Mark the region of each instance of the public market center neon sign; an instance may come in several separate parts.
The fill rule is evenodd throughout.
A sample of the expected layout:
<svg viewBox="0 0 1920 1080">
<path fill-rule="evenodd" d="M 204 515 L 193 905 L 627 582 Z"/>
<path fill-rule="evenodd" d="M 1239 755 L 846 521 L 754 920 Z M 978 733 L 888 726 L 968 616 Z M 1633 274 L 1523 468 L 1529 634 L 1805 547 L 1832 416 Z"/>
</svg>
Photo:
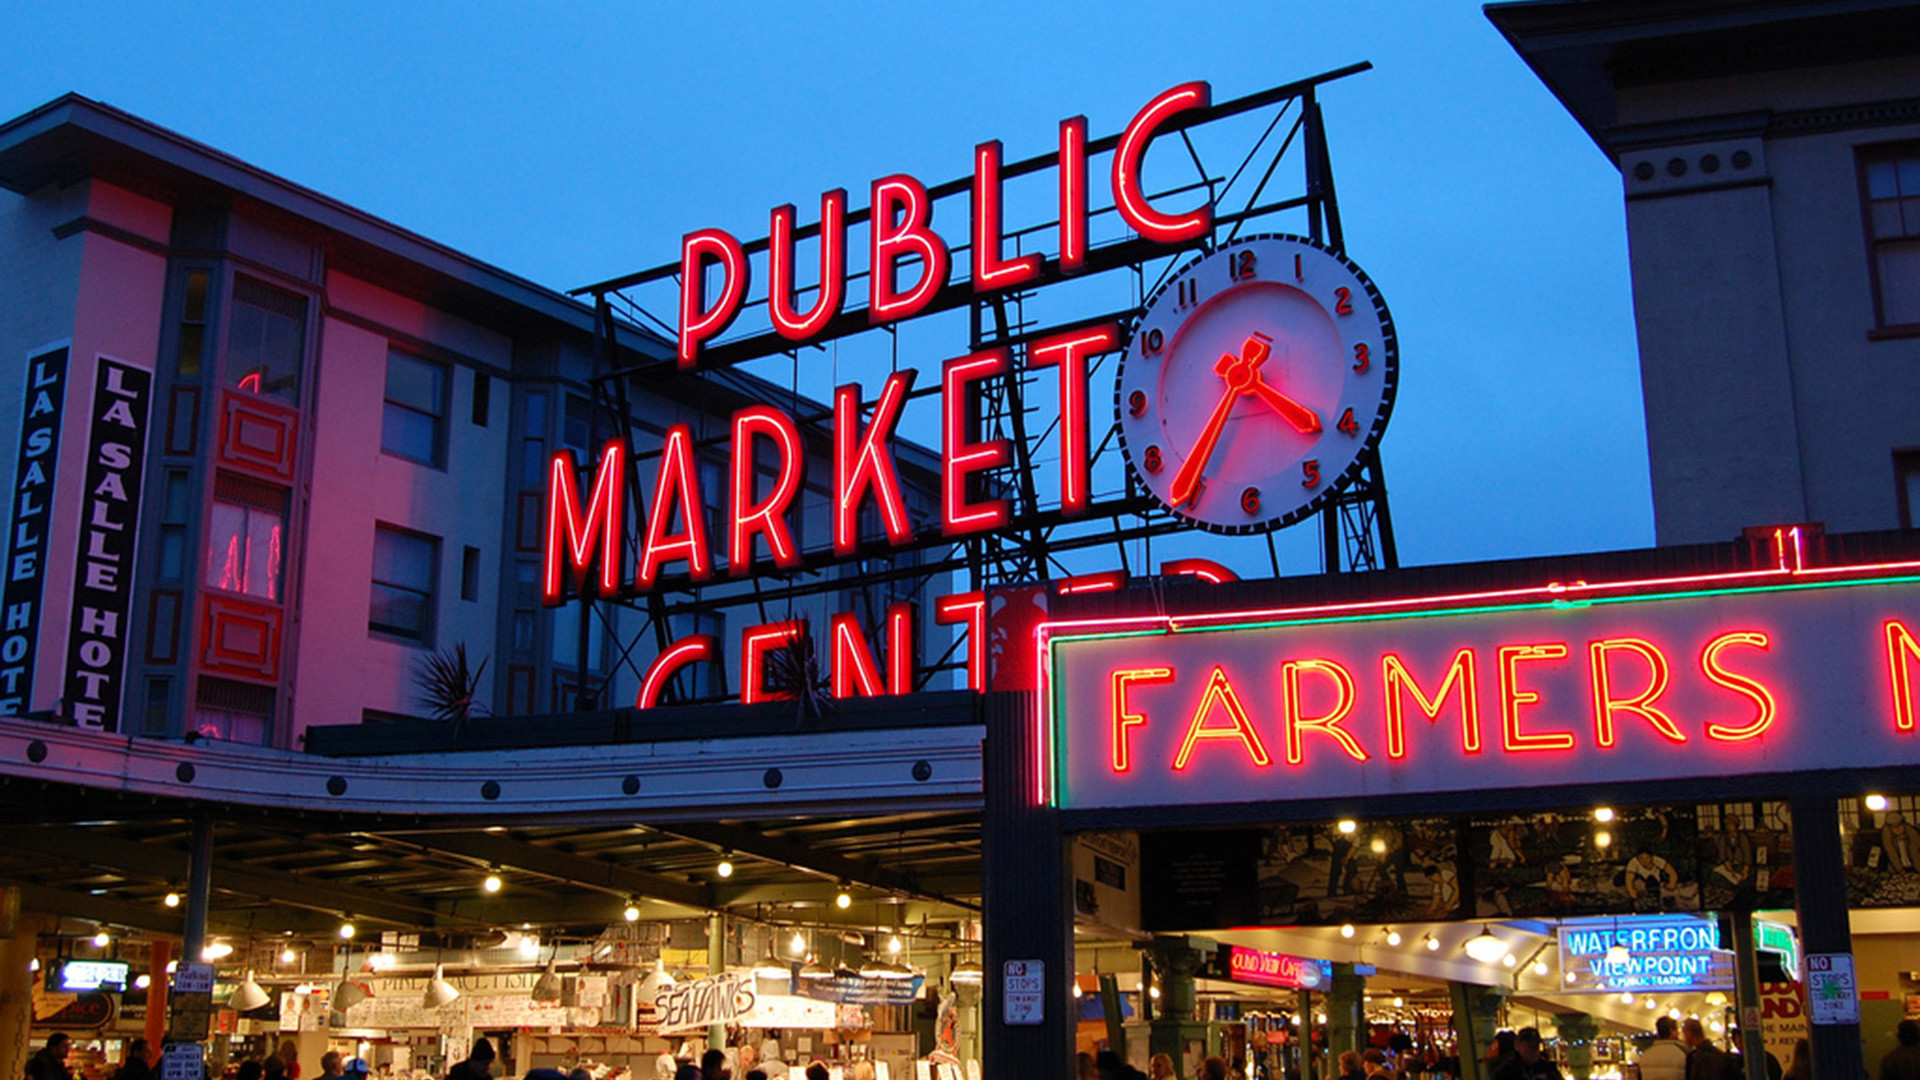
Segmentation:
<svg viewBox="0 0 1920 1080">
<path fill-rule="evenodd" d="M 632 449 L 619 439 L 607 441 L 583 492 L 573 451 L 561 449 L 549 461 L 543 550 L 542 599 L 552 607 L 571 595 L 614 598 L 724 578 L 748 579 L 770 566 L 785 572 L 847 559 L 876 546 L 898 548 L 916 542 L 892 448 L 896 426 L 919 373 L 905 368 L 890 375 L 870 403 L 857 382 L 835 388 L 832 414 L 831 553 L 802 551 L 793 523 L 806 465 L 806 446 L 794 415 L 770 403 L 744 407 L 731 417 L 724 527 L 710 537 L 692 426 L 677 423 L 666 430 L 647 507 L 626 505 Z M 967 241 L 972 291 L 988 295 L 1087 270 L 1090 156 L 1108 143 L 1089 144 L 1086 117 L 1071 117 L 1058 127 L 1056 252 L 1008 255 L 1002 220 L 1002 146 L 994 140 L 975 147 Z M 797 229 L 793 205 L 772 209 L 764 259 L 768 316 L 775 332 L 798 347 L 830 334 L 847 302 L 848 193 L 838 189 L 822 194 L 817 226 Z M 867 325 L 886 326 L 922 313 L 952 278 L 953 250 L 932 224 L 932 196 L 915 177 L 897 174 L 872 181 L 868 222 Z M 948 360 L 941 365 L 940 537 L 955 540 L 1007 526 L 1010 500 L 981 490 L 980 475 L 1013 459 L 1007 439 L 974 440 L 968 412 L 978 383 L 1008 375 L 1014 354 L 1003 346 Z M 1209 84 L 1194 81 L 1171 88 L 1146 103 L 1110 147 L 1109 188 L 1121 222 L 1147 242 L 1180 248 L 1206 236 L 1213 224 L 1211 204 L 1176 210 L 1150 200 L 1140 178 L 1145 155 L 1157 137 L 1183 126 L 1212 105 Z M 1110 321 L 1068 328 L 1025 344 L 1023 363 L 1057 373 L 1062 427 L 1058 513 L 1063 520 L 1084 516 L 1090 503 L 1088 360 L 1121 346 L 1121 326 Z M 752 269 L 746 245 L 724 230 L 709 227 L 683 237 L 677 363 L 682 370 L 699 369 L 710 344 L 731 326 L 746 300 Z M 832 693 L 836 696 L 899 694 L 911 691 L 914 612 L 898 603 L 885 614 L 883 661 L 852 614 L 834 615 L 828 634 Z M 766 656 L 809 632 L 796 620 L 744 627 L 739 639 L 741 701 L 749 703 L 773 696 L 763 685 Z M 935 622 L 965 626 L 969 637 L 969 686 L 985 689 L 985 597 L 968 592 L 935 598 Z M 719 643 L 696 633 L 670 643 L 645 675 L 636 705 L 652 706 L 675 671 L 719 659 Z M 818 238 L 817 288 L 797 291 L 798 241 L 808 232 Z M 630 569 L 624 558 L 630 526 L 637 531 L 639 557 Z M 861 515 L 871 505 L 881 536 L 862 535 Z M 798 294 L 812 293 L 803 311 Z"/>
<path fill-rule="evenodd" d="M 1073 808 L 1157 806 L 1522 787 L 1546 783 L 1617 782 L 1868 766 L 1920 759 L 1915 728 L 1915 676 L 1920 668 L 1920 565 L 1803 569 L 1784 558 L 1778 569 L 1612 584 L 1557 584 L 1482 593 L 1287 609 L 1043 625 L 1036 800 Z"/>
</svg>

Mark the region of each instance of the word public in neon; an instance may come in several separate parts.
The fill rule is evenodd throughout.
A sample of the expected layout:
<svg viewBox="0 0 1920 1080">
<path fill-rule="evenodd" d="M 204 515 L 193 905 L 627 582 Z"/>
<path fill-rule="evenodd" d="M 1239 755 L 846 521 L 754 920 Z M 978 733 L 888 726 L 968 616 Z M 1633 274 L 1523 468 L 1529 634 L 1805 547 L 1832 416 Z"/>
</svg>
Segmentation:
<svg viewBox="0 0 1920 1080">
<path fill-rule="evenodd" d="M 1050 261 L 1037 252 L 1008 256 L 1003 221 L 1002 144 L 995 139 L 975 148 L 970 207 L 971 290 L 980 294 L 1021 287 L 1040 279 L 1049 265 L 1062 276 L 1084 271 L 1088 246 L 1088 138 L 1084 116 L 1061 121 L 1055 158 L 1058 183 L 1057 253 Z M 897 174 L 873 180 L 869 193 L 867 323 L 874 327 L 921 314 L 950 281 L 953 250 L 932 223 L 933 199 L 925 185 L 911 175 Z M 765 261 L 770 323 L 780 336 L 801 345 L 817 339 L 842 312 L 848 294 L 847 271 L 848 220 L 846 190 L 836 189 L 822 194 L 818 230 L 818 287 L 807 310 L 801 312 L 795 298 L 798 267 L 796 208 L 789 203 L 772 209 Z M 1153 204 L 1140 177 L 1149 146 L 1184 115 L 1212 104 L 1208 83 L 1192 82 L 1170 88 L 1146 103 L 1130 122 L 1113 150 L 1109 179 L 1114 206 L 1123 222 L 1147 241 L 1177 246 L 1204 236 L 1213 225 L 1210 203 L 1177 212 Z M 685 234 L 682 244 L 677 361 L 682 370 L 699 367 L 704 347 L 732 327 L 748 295 L 752 270 L 745 244 L 724 229 L 706 228 Z"/>
</svg>

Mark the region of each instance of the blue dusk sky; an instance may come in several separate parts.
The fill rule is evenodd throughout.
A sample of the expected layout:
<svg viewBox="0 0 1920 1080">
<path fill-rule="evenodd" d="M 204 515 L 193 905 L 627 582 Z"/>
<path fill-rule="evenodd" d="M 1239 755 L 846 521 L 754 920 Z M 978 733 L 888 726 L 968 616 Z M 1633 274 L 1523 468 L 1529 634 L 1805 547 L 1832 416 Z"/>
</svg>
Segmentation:
<svg viewBox="0 0 1920 1080">
<path fill-rule="evenodd" d="M 544 285 L 564 289 L 677 259 L 681 234 L 708 225 L 764 236 L 768 207 L 793 201 L 810 222 L 821 190 L 845 186 L 860 207 L 872 178 L 904 171 L 932 184 L 969 174 L 974 144 L 998 137 L 1010 160 L 1050 151 L 1059 119 L 1084 113 L 1095 137 L 1116 132 L 1155 93 L 1185 80 L 1209 80 L 1216 102 L 1363 60 L 1375 67 L 1321 90 L 1349 252 L 1389 299 L 1401 343 L 1401 395 L 1382 450 L 1403 562 L 1430 563 L 1643 546 L 1653 537 L 1619 174 L 1469 1 L 1211 3 L 939 3 L 312 4 L 62 3 L 13 4 L 0 39 L 0 113 L 11 118 L 70 90 L 94 97 Z M 927 372 L 965 348 L 965 334 L 904 361 Z"/>
</svg>

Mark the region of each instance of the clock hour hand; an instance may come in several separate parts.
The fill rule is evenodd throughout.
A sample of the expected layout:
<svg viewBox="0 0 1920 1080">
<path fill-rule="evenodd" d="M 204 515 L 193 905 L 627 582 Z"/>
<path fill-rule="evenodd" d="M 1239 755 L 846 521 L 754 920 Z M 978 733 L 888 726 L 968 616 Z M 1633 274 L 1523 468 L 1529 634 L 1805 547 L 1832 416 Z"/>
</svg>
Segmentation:
<svg viewBox="0 0 1920 1080">
<path fill-rule="evenodd" d="M 1317 414 L 1280 393 L 1257 374 L 1248 391 L 1267 403 L 1300 432 L 1308 434 L 1316 433 L 1322 430 L 1321 422 Z"/>
</svg>

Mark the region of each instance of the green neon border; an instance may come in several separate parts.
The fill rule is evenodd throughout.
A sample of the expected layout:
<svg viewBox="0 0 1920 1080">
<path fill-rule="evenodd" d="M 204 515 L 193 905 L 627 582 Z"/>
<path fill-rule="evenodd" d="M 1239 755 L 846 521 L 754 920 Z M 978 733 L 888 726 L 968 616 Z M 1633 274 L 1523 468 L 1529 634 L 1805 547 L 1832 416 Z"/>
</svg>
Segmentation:
<svg viewBox="0 0 1920 1080">
<path fill-rule="evenodd" d="M 1577 610 L 1591 607 L 1632 603 L 1647 603 L 1729 596 L 1920 583 L 1920 573 L 1890 577 L 1790 582 L 1661 593 L 1625 595 L 1576 600 L 1552 600 L 1401 612 L 1340 615 L 1218 623 L 1188 628 L 1162 626 L 1137 630 L 1092 632 L 1050 636 L 1047 644 L 1051 715 L 1047 727 L 1050 759 L 1048 772 L 1054 808 L 1065 809 L 1066 771 L 1062 725 L 1065 691 L 1055 674 L 1060 662 L 1054 652 L 1059 646 L 1093 641 L 1266 629 L 1480 615 L 1518 611 Z"/>
</svg>

